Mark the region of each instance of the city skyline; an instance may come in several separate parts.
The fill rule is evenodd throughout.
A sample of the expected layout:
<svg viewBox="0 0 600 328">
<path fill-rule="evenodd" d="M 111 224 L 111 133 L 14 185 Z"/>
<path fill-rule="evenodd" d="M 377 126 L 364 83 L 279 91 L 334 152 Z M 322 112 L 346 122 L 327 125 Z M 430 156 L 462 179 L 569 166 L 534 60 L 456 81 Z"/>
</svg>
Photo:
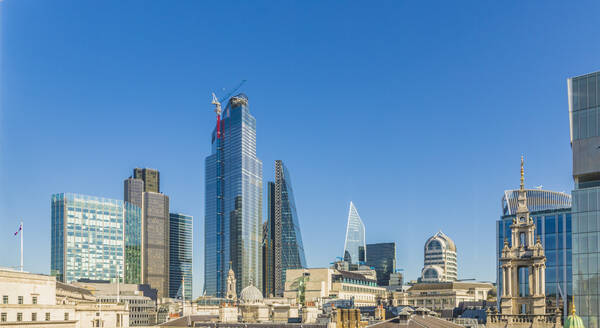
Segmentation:
<svg viewBox="0 0 600 328">
<path fill-rule="evenodd" d="M 141 3 L 124 4 L 120 11 L 99 3 L 74 10 L 65 2 L 33 8 L 26 2 L 0 2 L 2 19 L 2 111 L 0 124 L 0 231 L 0 247 L 12 250 L 0 262 L 0 266 L 18 266 L 18 238 L 11 235 L 23 219 L 25 232 L 25 270 L 49 274 L 50 215 L 48 198 L 54 193 L 69 192 L 122 200 L 122 180 L 135 167 L 154 167 L 161 172 L 160 182 L 170 198 L 171 213 L 181 211 L 194 217 L 194 296 L 202 294 L 203 278 L 204 157 L 210 153 L 206 138 L 215 126 L 209 92 L 224 94 L 241 79 L 249 79 L 242 91 L 252 99 L 252 113 L 257 119 L 257 157 L 267 164 L 282 158 L 294 171 L 294 190 L 308 267 L 324 267 L 342 253 L 348 201 L 356 200 L 365 219 L 367 243 L 397 242 L 398 266 L 405 269 L 405 280 L 417 279 L 422 265 L 421 247 L 426 238 L 441 229 L 460 245 L 459 277 L 496 280 L 495 243 L 483 244 L 494 237 L 502 191 L 516 188 L 513 169 L 519 156 L 525 153 L 528 165 L 528 190 L 542 184 L 545 190 L 572 192 L 573 187 L 565 79 L 598 70 L 597 55 L 600 46 L 582 41 L 593 32 L 574 33 L 589 27 L 593 10 L 567 7 L 554 3 L 544 8 L 491 5 L 462 10 L 446 6 L 431 14 L 440 22 L 429 27 L 409 12 L 426 13 L 425 7 L 389 4 L 373 9 L 331 5 L 321 10 L 303 10 L 294 4 L 278 5 L 287 14 L 279 17 L 272 12 L 249 13 L 245 5 L 148 5 L 148 10 L 136 16 Z M 226 12 L 248 22 L 247 31 L 238 24 L 224 24 L 211 17 L 199 22 L 198 12 Z M 152 26 L 166 11 L 170 28 L 141 31 L 138 26 Z M 111 12 L 119 27 L 103 25 L 97 11 Z M 340 11 L 353 19 L 341 20 L 338 27 L 327 19 Z M 122 142 L 143 135 L 148 141 L 129 148 Z M 463 22 L 447 30 L 447 11 Z M 263 168 L 263 181 L 273 180 L 271 164 Z M 530 128 L 524 138 L 516 121 Z M 543 39 L 534 33 L 542 27 L 548 32 Z M 207 27 L 223 26 L 216 36 Z M 384 22 L 393 27 L 381 33 L 379 28 Z M 280 31 L 272 31 L 269 21 L 282 27 Z M 225 49 L 217 55 L 209 54 L 213 48 Z M 316 25 L 299 28 L 305 20 Z M 137 35 L 155 34 L 146 41 Z M 265 33 L 264 41 L 251 36 Z M 511 17 L 512 26 L 500 23 Z M 263 197 L 263 222 L 267 216 Z M 164 41 L 165 49 L 156 47 Z"/>
</svg>

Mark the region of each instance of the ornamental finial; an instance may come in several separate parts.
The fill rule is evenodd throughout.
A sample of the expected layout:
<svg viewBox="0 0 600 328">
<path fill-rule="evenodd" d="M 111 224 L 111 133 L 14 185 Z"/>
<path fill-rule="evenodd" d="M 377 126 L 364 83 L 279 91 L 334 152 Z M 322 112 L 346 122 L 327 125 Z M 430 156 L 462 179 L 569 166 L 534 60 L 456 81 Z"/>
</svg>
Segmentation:
<svg viewBox="0 0 600 328">
<path fill-rule="evenodd" d="M 522 155 L 521 158 L 521 171 L 520 186 L 520 190 L 524 190 L 524 159 Z"/>
</svg>

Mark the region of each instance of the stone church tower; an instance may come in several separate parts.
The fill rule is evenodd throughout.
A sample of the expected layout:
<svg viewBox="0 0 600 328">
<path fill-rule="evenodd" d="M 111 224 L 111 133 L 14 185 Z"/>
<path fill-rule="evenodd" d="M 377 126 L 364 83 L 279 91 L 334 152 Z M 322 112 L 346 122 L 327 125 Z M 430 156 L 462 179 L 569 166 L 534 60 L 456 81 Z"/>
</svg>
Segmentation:
<svg viewBox="0 0 600 328">
<path fill-rule="evenodd" d="M 236 281 L 235 274 L 232 268 L 231 267 L 231 262 L 230 264 L 230 268 L 228 273 L 226 289 L 226 298 L 232 300 L 237 300 L 236 285 Z"/>
<path fill-rule="evenodd" d="M 503 315 L 527 314 L 532 315 L 546 315 L 545 292 L 545 266 L 546 258 L 539 238 L 534 242 L 535 224 L 528 211 L 526 192 L 524 188 L 524 180 L 523 157 L 521 157 L 521 181 L 518 196 L 518 205 L 515 218 L 510 227 L 511 231 L 512 245 L 505 239 L 500 260 L 502 270 L 501 283 L 502 281 L 501 310 Z"/>
</svg>

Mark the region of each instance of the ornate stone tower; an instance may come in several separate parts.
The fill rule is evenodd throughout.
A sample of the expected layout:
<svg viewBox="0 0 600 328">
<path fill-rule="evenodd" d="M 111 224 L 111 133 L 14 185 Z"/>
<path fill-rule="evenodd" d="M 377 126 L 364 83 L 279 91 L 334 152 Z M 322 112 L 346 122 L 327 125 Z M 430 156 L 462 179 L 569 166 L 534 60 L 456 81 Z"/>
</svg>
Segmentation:
<svg viewBox="0 0 600 328">
<path fill-rule="evenodd" d="M 535 224 L 529 214 L 527 203 L 526 192 L 524 188 L 524 180 L 523 157 L 521 157 L 521 182 L 518 197 L 518 207 L 511 227 L 512 246 L 505 239 L 500 260 L 502 268 L 502 282 L 501 311 L 503 315 L 510 314 L 519 314 L 542 315 L 546 314 L 545 295 L 545 266 L 546 258 L 539 238 L 534 243 L 534 236 Z"/>
<path fill-rule="evenodd" d="M 236 285 L 236 281 L 235 274 L 231 266 L 231 261 L 230 263 L 230 268 L 228 273 L 227 280 L 226 298 L 232 300 L 237 300 Z"/>
</svg>

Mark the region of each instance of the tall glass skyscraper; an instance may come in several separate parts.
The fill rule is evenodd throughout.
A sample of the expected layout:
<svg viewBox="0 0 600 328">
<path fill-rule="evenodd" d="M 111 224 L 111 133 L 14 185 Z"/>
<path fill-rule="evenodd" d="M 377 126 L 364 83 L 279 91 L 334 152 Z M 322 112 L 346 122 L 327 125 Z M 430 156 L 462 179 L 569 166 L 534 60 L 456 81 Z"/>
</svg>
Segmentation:
<svg viewBox="0 0 600 328">
<path fill-rule="evenodd" d="M 365 231 L 365 227 L 352 201 L 351 200 L 349 210 L 345 242 L 344 251 L 344 260 L 354 264 L 366 262 L 366 252 Z"/>
<path fill-rule="evenodd" d="M 212 134 L 212 154 L 206 158 L 205 197 L 205 294 L 221 297 L 225 297 L 226 277 L 230 262 L 237 281 L 237 291 L 249 285 L 262 286 L 262 262 L 261 258 L 262 226 L 262 163 L 256 156 L 256 121 L 249 111 L 247 95 L 240 94 L 231 98 L 221 116 L 220 133 L 215 129 Z"/>
<path fill-rule="evenodd" d="M 140 227 L 141 217 L 141 210 L 137 206 L 118 200 L 68 193 L 61 193 L 52 195 L 51 206 L 51 272 L 62 282 L 72 282 L 82 278 L 97 280 L 110 280 L 123 276 L 126 283 L 139 283 L 141 261 L 140 257 L 141 239 Z"/>
<path fill-rule="evenodd" d="M 182 298 L 185 294 L 185 299 L 191 301 L 192 299 L 192 269 L 193 247 L 193 217 L 191 216 L 179 213 L 170 213 L 170 227 L 169 231 L 170 235 L 169 260 L 169 297 L 174 298 Z"/>
<path fill-rule="evenodd" d="M 546 298 L 556 306 L 561 302 L 564 309 L 568 309 L 567 303 L 572 297 L 572 232 L 571 209 L 571 196 L 561 192 L 533 189 L 526 190 L 527 205 L 530 211 L 530 216 L 535 224 L 535 239 L 539 237 L 544 248 L 546 259 L 545 290 Z M 499 261 L 505 238 L 512 246 L 512 238 L 510 228 L 516 213 L 516 198 L 519 189 L 505 191 L 502 201 L 502 214 L 500 220 L 496 222 L 497 269 L 498 294 L 502 296 L 502 271 Z"/>
<path fill-rule="evenodd" d="M 396 265 L 396 244 L 393 242 L 387 243 L 366 244 L 366 255 L 367 259 L 366 264 L 374 268 L 376 272 L 377 280 L 377 284 L 380 286 L 389 286 L 390 276 L 395 271 Z"/>
<path fill-rule="evenodd" d="M 600 71 L 567 80 L 569 108 L 571 146 L 573 155 L 573 176 L 574 182 L 572 214 L 573 290 L 576 307 L 586 327 L 595 328 L 599 325 L 598 321 L 600 317 L 600 229 L 600 152 L 598 148 L 600 144 Z"/>
<path fill-rule="evenodd" d="M 292 186 L 290 173 L 282 161 L 278 160 L 275 163 L 275 182 L 269 182 L 268 187 L 268 220 L 266 226 L 264 245 L 265 249 L 264 268 L 264 291 L 265 295 L 283 296 L 285 285 L 286 269 L 306 268 L 306 263 L 299 223 Z"/>
</svg>

